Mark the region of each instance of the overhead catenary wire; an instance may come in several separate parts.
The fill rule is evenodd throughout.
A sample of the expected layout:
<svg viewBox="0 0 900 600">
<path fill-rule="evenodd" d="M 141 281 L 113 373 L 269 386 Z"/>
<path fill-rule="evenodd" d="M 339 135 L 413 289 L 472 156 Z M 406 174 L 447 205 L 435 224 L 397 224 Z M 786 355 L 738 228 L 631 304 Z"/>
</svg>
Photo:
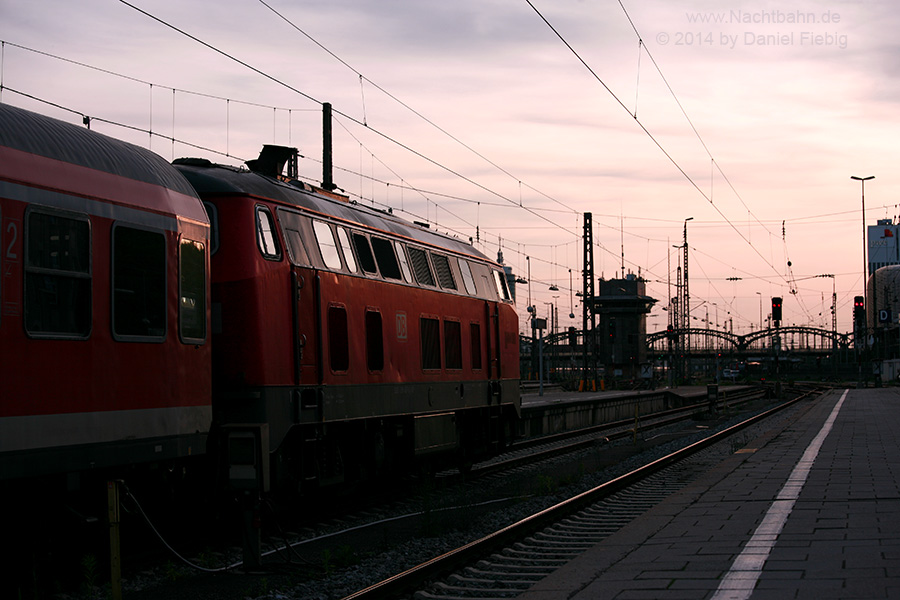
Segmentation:
<svg viewBox="0 0 900 600">
<path fill-rule="evenodd" d="M 587 70 L 596 81 L 609 93 L 622 109 L 629 113 L 641 129 L 695 189 L 751 248 L 770 268 L 784 278 L 771 261 L 762 254 L 727 217 L 718 206 L 713 203 L 710 198 L 667 150 L 657 138 L 647 128 L 636 115 L 631 112 L 618 96 L 606 83 L 577 51 L 543 14 L 534 4 L 531 0 L 524 0 L 575 57 Z M 639 37 L 637 30 L 626 10 L 626 16 Z M 701 137 L 701 142 L 708 153 L 712 156 L 705 144 Z M 692 129 L 696 130 L 692 122 L 688 119 Z M 676 103 L 683 109 L 680 103 L 676 97 Z"/>
</svg>

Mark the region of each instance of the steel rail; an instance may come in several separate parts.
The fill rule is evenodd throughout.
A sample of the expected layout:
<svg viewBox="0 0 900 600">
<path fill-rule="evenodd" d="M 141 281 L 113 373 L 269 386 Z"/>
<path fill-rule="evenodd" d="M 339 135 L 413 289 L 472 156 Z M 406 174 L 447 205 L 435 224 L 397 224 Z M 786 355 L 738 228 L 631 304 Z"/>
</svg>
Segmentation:
<svg viewBox="0 0 900 600">
<path fill-rule="evenodd" d="M 819 394 L 822 390 L 811 390 L 778 406 L 750 418 L 627 473 L 467 544 L 345 597 L 344 600 L 378 600 L 394 597 L 421 587 L 423 583 L 450 573 L 470 563 L 478 557 L 488 554 L 536 531 L 637 482 L 662 469 L 718 442 L 781 411 L 815 394 Z"/>
</svg>

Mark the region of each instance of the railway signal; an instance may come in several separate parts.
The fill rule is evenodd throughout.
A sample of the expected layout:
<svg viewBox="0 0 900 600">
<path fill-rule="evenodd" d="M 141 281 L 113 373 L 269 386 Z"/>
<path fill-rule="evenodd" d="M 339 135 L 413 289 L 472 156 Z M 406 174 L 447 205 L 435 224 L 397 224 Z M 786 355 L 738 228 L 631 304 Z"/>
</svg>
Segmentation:
<svg viewBox="0 0 900 600">
<path fill-rule="evenodd" d="M 776 325 L 779 324 L 782 319 L 782 297 L 772 297 L 772 318 Z"/>
</svg>

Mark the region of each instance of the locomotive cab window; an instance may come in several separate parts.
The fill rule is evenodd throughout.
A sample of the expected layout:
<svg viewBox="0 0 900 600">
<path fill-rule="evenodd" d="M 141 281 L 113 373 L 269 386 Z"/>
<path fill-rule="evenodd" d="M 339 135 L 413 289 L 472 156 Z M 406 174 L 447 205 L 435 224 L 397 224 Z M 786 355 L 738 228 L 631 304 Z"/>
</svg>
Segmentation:
<svg viewBox="0 0 900 600">
<path fill-rule="evenodd" d="M 340 270 L 342 266 L 340 255 L 335 241 L 333 232 L 331 228 L 327 223 L 320 221 L 313 221 L 313 227 L 324 265 L 330 269 Z"/>
<path fill-rule="evenodd" d="M 180 245 L 180 265 L 179 316 L 180 335 L 183 342 L 188 343 L 197 343 L 205 341 L 206 335 L 206 263 L 205 246 L 203 242 L 184 239 Z"/>
<path fill-rule="evenodd" d="M 280 260 L 281 256 L 281 250 L 276 233 L 273 215 L 266 206 L 256 206 L 256 226 L 258 247 L 263 256 L 268 260 Z"/>
<path fill-rule="evenodd" d="M 47 211 L 29 210 L 26 214 L 25 265 L 25 294 L 24 305 L 25 329 L 31 335 L 37 337 L 56 337 L 84 339 L 90 335 L 92 323 L 92 301 L 91 236 L 90 222 L 86 216 Z"/>
<path fill-rule="evenodd" d="M 500 272 L 501 271 L 491 269 L 492 271 L 498 295 L 502 300 L 510 300 L 510 295 L 507 287 L 505 275 Z"/>
<path fill-rule="evenodd" d="M 166 248 L 164 233 L 116 225 L 113 230 L 112 275 L 112 307 L 113 333 L 116 339 L 125 340 L 144 339 L 163 340 L 166 333 Z"/>
</svg>

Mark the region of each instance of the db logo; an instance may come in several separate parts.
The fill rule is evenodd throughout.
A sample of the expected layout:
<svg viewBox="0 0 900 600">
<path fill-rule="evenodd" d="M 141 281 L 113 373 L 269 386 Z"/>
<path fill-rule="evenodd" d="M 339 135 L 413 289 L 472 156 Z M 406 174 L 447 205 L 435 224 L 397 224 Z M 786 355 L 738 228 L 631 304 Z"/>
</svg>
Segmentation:
<svg viewBox="0 0 900 600">
<path fill-rule="evenodd" d="M 407 317 L 406 313 L 402 312 L 398 312 L 396 315 L 396 323 L 397 339 L 400 341 L 406 341 L 408 338 L 408 328 Z"/>
</svg>

